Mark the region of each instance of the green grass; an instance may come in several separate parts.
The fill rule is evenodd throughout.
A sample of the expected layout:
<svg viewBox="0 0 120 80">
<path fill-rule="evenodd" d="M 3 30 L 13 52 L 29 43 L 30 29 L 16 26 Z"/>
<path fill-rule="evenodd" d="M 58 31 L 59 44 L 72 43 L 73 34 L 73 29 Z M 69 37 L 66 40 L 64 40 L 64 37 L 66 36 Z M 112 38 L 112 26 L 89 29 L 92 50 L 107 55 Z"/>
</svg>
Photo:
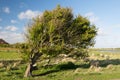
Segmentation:
<svg viewBox="0 0 120 80">
<path fill-rule="evenodd" d="M 39 67 L 39 70 L 36 70 L 32 73 L 37 74 L 45 74 L 43 75 L 38 76 L 31 78 L 33 77 L 27 78 L 23 78 L 24 73 L 25 69 L 25 64 L 19 64 L 21 65 L 17 66 L 17 69 L 14 69 L 14 68 L 8 71 L 7 72 L 5 68 L 1 68 L 0 71 L 0 80 L 107 80 L 120 79 L 120 65 L 114 65 L 112 68 L 114 69 L 108 69 L 105 67 L 102 68 L 102 71 L 99 71 L 97 72 L 93 70 L 89 71 L 89 69 L 87 68 L 80 68 L 82 67 L 76 68 L 79 69 L 79 72 L 76 73 L 75 71 L 76 69 L 63 69 L 59 70 L 58 67 L 49 67 L 47 68 L 43 67 Z"/>
<path fill-rule="evenodd" d="M 38 76 L 26 78 L 23 78 L 24 73 L 27 65 L 26 63 L 22 63 L 16 66 L 17 67 L 12 67 L 15 62 L 8 62 L 7 66 L 10 66 L 10 68 L 8 71 L 6 67 L 0 67 L 0 80 L 120 80 L 120 53 L 118 52 L 114 53 L 110 52 L 103 52 L 96 50 L 90 50 L 90 52 L 89 54 L 91 59 L 95 59 L 99 60 L 100 64 L 100 68 L 99 70 L 95 70 L 99 68 L 92 69 L 88 68 L 90 67 L 88 63 L 79 61 L 78 62 L 73 64 L 74 63 L 60 63 L 52 66 L 42 67 L 39 63 L 38 66 L 38 70 L 34 70 L 33 73 L 33 74 L 38 75 Z M 17 60 L 21 59 L 20 56 L 20 55 L 16 50 L 12 50 L 12 49 L 10 50 L 0 50 L 0 60 Z M 108 55 L 110 58 L 108 60 L 104 57 L 101 57 L 100 54 Z M 107 67 L 110 65 L 111 65 L 111 67 Z"/>
<path fill-rule="evenodd" d="M 102 70 L 100 71 L 94 71 L 94 69 L 92 70 L 87 69 L 89 68 L 84 68 L 84 66 L 73 68 L 74 69 L 69 68 L 70 67 L 67 65 L 71 65 L 72 64 L 64 63 L 63 64 L 59 64 L 55 66 L 49 67 L 41 67 L 39 64 L 39 70 L 36 70 L 32 72 L 35 74 L 40 74 L 39 76 L 27 78 L 23 78 L 24 73 L 26 65 L 27 64 L 21 64 L 15 68 L 12 69 L 8 71 L 7 72 L 5 68 L 1 68 L 0 71 L 0 80 L 14 80 L 12 79 L 17 80 L 109 80 L 120 79 L 120 65 L 113 65 L 111 69 L 109 69 L 106 67 L 102 67 Z M 77 73 L 75 72 L 77 68 L 78 69 L 80 70 Z M 66 66 L 65 68 L 61 68 L 64 64 Z M 68 68 L 67 70 L 66 68 L 67 67 L 69 67 Z"/>
<path fill-rule="evenodd" d="M 21 59 L 20 56 L 20 54 L 15 52 L 0 52 L 0 60 L 17 60 Z"/>
<path fill-rule="evenodd" d="M 17 50 L 11 49 L 4 49 L 0 48 L 0 60 L 17 60 L 21 59 L 21 57 L 20 53 L 17 52 Z"/>
<path fill-rule="evenodd" d="M 83 69 L 80 68 L 80 71 L 77 73 L 75 73 L 75 70 L 77 69 L 64 70 L 56 72 L 51 73 L 43 76 L 35 77 L 33 78 L 44 80 L 109 80 L 116 79 L 120 79 L 120 68 L 119 70 L 120 66 L 115 66 L 112 68 L 115 68 L 114 72 L 113 70 L 109 70 L 105 68 L 103 68 L 103 71 L 97 72 L 93 71 L 89 71 L 88 69 L 81 68 Z"/>
</svg>

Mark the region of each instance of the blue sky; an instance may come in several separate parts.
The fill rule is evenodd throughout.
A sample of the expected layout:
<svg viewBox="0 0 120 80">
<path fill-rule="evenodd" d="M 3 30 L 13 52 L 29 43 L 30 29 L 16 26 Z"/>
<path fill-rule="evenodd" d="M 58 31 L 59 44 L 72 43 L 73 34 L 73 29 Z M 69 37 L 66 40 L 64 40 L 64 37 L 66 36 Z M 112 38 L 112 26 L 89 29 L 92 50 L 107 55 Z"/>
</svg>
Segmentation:
<svg viewBox="0 0 120 80">
<path fill-rule="evenodd" d="M 8 42 L 10 43 L 23 42 L 24 40 L 23 34 L 25 30 L 25 27 L 31 18 L 34 17 L 39 14 L 40 16 L 46 10 L 50 10 L 54 9 L 59 3 L 62 7 L 69 7 L 73 9 L 73 14 L 76 15 L 80 14 L 81 15 L 88 18 L 91 22 L 93 24 L 95 24 L 98 29 L 98 34 L 95 40 L 96 40 L 95 48 L 108 48 L 113 47 L 111 48 L 120 47 L 120 35 L 119 37 L 120 29 L 120 4 L 120 0 L 0 0 L 0 38 L 2 38 Z"/>
</svg>

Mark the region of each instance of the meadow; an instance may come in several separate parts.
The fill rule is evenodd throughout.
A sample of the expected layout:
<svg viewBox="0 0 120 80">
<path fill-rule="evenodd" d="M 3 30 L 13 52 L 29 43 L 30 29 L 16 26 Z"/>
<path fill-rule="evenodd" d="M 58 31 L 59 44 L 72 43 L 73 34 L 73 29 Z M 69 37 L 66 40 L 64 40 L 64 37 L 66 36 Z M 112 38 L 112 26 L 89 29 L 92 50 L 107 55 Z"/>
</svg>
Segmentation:
<svg viewBox="0 0 120 80">
<path fill-rule="evenodd" d="M 99 65 L 96 67 L 91 67 L 91 64 L 88 62 L 84 60 L 78 60 L 75 62 L 64 62 L 56 64 L 49 66 L 41 66 L 41 62 L 38 63 L 37 66 L 38 69 L 34 70 L 33 72 L 34 76 L 32 77 L 27 78 L 23 78 L 24 72 L 27 65 L 28 64 L 23 61 L 22 62 L 21 56 L 18 50 L 17 49 L 5 48 L 0 48 L 0 80 L 120 80 L 120 53 L 119 49 L 115 50 L 111 49 L 90 49 L 89 52 L 89 59 L 95 61 L 99 62 Z"/>
</svg>

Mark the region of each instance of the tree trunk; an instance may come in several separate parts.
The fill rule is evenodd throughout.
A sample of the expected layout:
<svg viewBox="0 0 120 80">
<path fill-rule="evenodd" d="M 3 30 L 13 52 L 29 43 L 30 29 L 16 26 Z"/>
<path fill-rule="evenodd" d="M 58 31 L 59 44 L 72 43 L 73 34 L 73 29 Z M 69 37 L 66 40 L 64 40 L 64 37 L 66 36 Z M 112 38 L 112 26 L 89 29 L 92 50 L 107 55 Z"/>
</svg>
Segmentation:
<svg viewBox="0 0 120 80">
<path fill-rule="evenodd" d="M 32 64 L 28 64 L 28 65 L 25 72 L 24 77 L 28 77 L 32 76 L 33 66 Z"/>
<path fill-rule="evenodd" d="M 24 77 L 29 77 L 34 75 L 32 75 L 33 67 L 34 63 L 35 64 L 37 60 L 42 54 L 38 53 L 36 53 L 31 59 L 31 61 L 28 65 L 25 72 Z"/>
</svg>

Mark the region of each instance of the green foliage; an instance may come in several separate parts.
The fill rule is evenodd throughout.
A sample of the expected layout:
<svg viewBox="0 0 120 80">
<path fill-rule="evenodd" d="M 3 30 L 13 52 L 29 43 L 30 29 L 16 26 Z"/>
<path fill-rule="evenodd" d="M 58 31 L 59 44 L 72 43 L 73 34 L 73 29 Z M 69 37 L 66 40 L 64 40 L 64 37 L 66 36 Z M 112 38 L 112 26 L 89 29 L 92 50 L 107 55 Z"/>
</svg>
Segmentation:
<svg viewBox="0 0 120 80">
<path fill-rule="evenodd" d="M 21 48 L 21 46 L 25 43 L 13 43 L 15 44 L 11 44 L 12 49 L 13 48 L 17 48 L 17 49 Z"/>
<path fill-rule="evenodd" d="M 26 41 L 27 47 L 28 48 L 24 47 L 23 52 L 28 55 L 28 59 L 33 59 L 33 57 L 38 56 L 38 54 L 42 55 L 46 54 L 52 56 L 57 56 L 57 55 L 62 53 L 63 54 L 67 54 L 71 56 L 72 57 L 76 57 L 76 58 L 80 57 L 85 58 L 83 57 L 87 56 L 87 50 L 89 47 L 94 45 L 94 37 L 96 36 L 97 32 L 97 30 L 95 26 L 91 24 L 89 20 L 81 16 L 73 17 L 72 9 L 68 8 L 64 8 L 59 5 L 56 8 L 50 11 L 48 11 L 46 10 L 41 17 L 37 17 L 34 19 L 32 21 L 28 26 L 26 36 Z"/>
<path fill-rule="evenodd" d="M 0 48 L 20 48 L 20 46 L 24 43 L 16 43 L 12 44 L 0 44 Z"/>
<path fill-rule="evenodd" d="M 0 44 L 0 47 L 10 47 L 10 44 Z"/>
<path fill-rule="evenodd" d="M 21 55 L 22 53 L 21 57 L 24 61 L 28 62 L 30 58 L 30 52 L 28 51 L 30 51 L 27 44 L 23 43 L 23 45 L 22 43 L 19 47 Z"/>
</svg>

